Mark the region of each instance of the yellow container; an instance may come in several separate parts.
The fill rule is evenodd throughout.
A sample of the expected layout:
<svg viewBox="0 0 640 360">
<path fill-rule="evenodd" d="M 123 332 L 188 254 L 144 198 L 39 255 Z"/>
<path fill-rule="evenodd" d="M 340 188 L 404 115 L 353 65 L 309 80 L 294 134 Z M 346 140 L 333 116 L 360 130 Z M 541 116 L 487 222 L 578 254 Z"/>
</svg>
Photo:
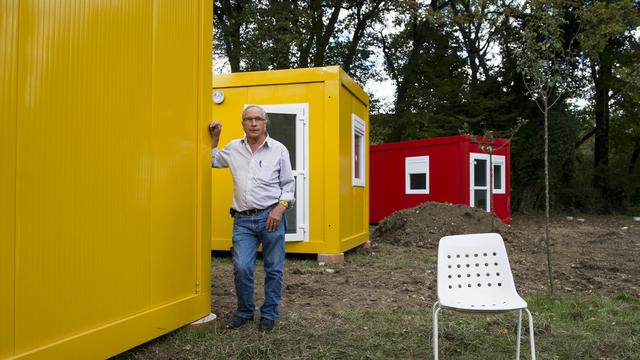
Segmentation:
<svg viewBox="0 0 640 360">
<path fill-rule="evenodd" d="M 210 142 L 206 129 L 210 118 L 211 44 L 211 1 L 32 1 L 4 0 L 0 2 L 0 184 L 0 358 L 84 359 L 109 357 L 206 315 L 210 312 Z"/>
<path fill-rule="evenodd" d="M 338 254 L 369 241 L 368 147 L 369 97 L 340 67 L 333 67 L 226 74 L 213 76 L 213 118 L 221 121 L 223 125 L 220 148 L 232 140 L 244 136 L 241 124 L 241 112 L 246 105 L 257 104 L 265 107 L 270 118 L 268 129 L 270 136 L 284 143 L 289 150 L 296 179 L 296 206 L 286 212 L 288 222 L 286 251 L 293 253 Z M 212 169 L 212 193 L 216 200 L 212 213 L 212 249 L 217 250 L 229 250 L 231 246 L 232 220 L 229 214 L 232 198 L 232 179 L 228 169 Z"/>
</svg>

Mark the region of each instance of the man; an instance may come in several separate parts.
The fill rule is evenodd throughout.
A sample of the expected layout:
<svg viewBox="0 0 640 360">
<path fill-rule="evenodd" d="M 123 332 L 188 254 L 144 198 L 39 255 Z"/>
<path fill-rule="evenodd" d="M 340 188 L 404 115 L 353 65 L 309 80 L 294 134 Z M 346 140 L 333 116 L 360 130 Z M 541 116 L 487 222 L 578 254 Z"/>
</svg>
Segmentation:
<svg viewBox="0 0 640 360">
<path fill-rule="evenodd" d="M 269 137 L 267 130 L 268 118 L 264 109 L 256 105 L 249 105 L 242 113 L 242 124 L 245 134 L 244 138 L 231 141 L 223 150 L 217 150 L 222 124 L 216 120 L 210 123 L 209 128 L 212 141 L 212 166 L 216 168 L 230 167 L 234 184 L 233 199 L 231 213 L 234 218 L 232 245 L 237 305 L 235 316 L 227 323 L 227 327 L 237 329 L 253 319 L 255 308 L 253 298 L 255 263 L 258 246 L 262 244 L 265 277 L 264 302 L 260 309 L 261 319 L 259 325 L 260 330 L 267 331 L 272 330 L 279 315 L 279 305 L 283 283 L 286 221 L 284 213 L 294 202 L 294 182 L 288 150 L 283 144 Z"/>
</svg>

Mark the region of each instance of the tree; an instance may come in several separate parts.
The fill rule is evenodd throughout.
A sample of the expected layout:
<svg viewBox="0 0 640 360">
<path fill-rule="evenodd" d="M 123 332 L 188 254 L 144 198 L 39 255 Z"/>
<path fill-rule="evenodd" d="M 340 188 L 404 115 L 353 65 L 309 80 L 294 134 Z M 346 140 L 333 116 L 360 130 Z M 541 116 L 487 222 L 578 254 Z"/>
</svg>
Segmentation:
<svg viewBox="0 0 640 360">
<path fill-rule="evenodd" d="M 635 42 L 626 52 L 626 56 L 621 59 L 620 65 L 614 72 L 615 78 L 617 79 L 615 89 L 612 93 L 611 116 L 611 130 L 610 134 L 611 144 L 610 152 L 611 158 L 611 170 L 612 180 L 610 185 L 615 195 L 619 195 L 623 207 L 635 212 L 640 211 L 640 168 L 638 164 L 640 157 L 640 65 L 637 61 L 640 56 L 640 43 Z"/>
<path fill-rule="evenodd" d="M 240 71 L 241 54 L 242 50 L 241 30 L 247 19 L 247 8 L 252 2 L 248 0 L 216 0 L 214 4 L 214 34 L 218 34 L 217 39 L 222 41 L 224 45 L 224 52 L 228 60 L 232 72 L 236 72 Z"/>
<path fill-rule="evenodd" d="M 483 77 L 489 77 L 491 72 L 488 62 L 489 54 L 493 46 L 497 40 L 497 36 L 500 29 L 499 25 L 505 15 L 503 9 L 509 5 L 504 5 L 503 1 L 493 0 L 451 0 L 449 4 L 451 15 L 451 26 L 456 29 L 461 46 L 464 50 L 466 55 L 467 64 L 470 71 L 470 84 L 472 89 L 477 85 L 482 72 Z"/>
<path fill-rule="evenodd" d="M 366 35 L 366 32 L 376 20 L 380 21 L 383 17 L 379 16 L 389 10 L 390 2 L 383 0 L 375 0 L 371 1 L 363 0 L 355 0 L 350 2 L 349 7 L 350 12 L 347 18 L 347 22 L 353 30 L 351 36 L 346 44 L 346 52 L 343 57 L 342 66 L 348 72 L 353 64 L 357 54 L 358 46 Z"/>
<path fill-rule="evenodd" d="M 535 0 L 529 2 L 523 6 L 524 22 L 521 33 L 521 41 L 516 51 L 516 56 L 518 60 L 518 69 L 522 74 L 524 82 L 532 99 L 544 115 L 544 145 L 545 185 L 545 239 L 548 270 L 549 290 L 553 294 L 553 277 L 549 229 L 549 136 L 548 131 L 549 125 L 549 109 L 553 107 L 566 91 L 569 84 L 567 80 L 572 72 L 570 61 L 571 57 L 564 43 L 563 25 L 565 24 L 562 8 L 552 2 Z"/>
<path fill-rule="evenodd" d="M 609 191 L 609 134 L 611 115 L 610 111 L 612 91 L 615 86 L 616 78 L 614 69 L 619 65 L 625 51 L 634 40 L 632 32 L 639 26 L 640 21 L 638 4 L 634 4 L 634 0 L 609 0 L 605 1 L 582 1 L 579 15 L 583 30 L 579 36 L 580 46 L 584 55 L 589 62 L 594 91 L 593 102 L 595 113 L 595 120 L 594 135 L 595 139 L 594 150 L 594 185 L 605 193 Z"/>
<path fill-rule="evenodd" d="M 477 131 L 487 128 L 498 131 L 508 129 L 514 125 L 521 107 L 514 94 L 508 87 L 508 78 L 499 73 L 500 65 L 491 62 L 490 50 L 495 48 L 503 31 L 504 13 L 505 4 L 491 0 L 454 0 L 425 2 L 403 1 L 398 9 L 396 24 L 400 29 L 396 34 L 379 35 L 388 75 L 396 84 L 395 120 L 388 135 L 388 142 L 433 136 L 455 135 L 462 124 L 467 123 L 472 130 Z"/>
<path fill-rule="evenodd" d="M 316 67 L 339 64 L 358 81 L 372 76 L 370 60 L 373 28 L 384 19 L 383 14 L 396 2 L 391 0 L 313 0 L 309 1 L 293 0 L 274 1 L 216 0 L 214 9 L 215 15 L 214 31 L 216 40 L 225 46 L 214 47 L 218 54 L 228 58 L 232 72 L 312 67 Z"/>
<path fill-rule="evenodd" d="M 451 134 L 455 134 L 459 126 L 454 113 L 456 108 L 461 102 L 464 91 L 465 77 L 464 61 L 460 58 L 460 51 L 450 31 L 442 19 L 442 11 L 448 3 L 433 1 L 427 5 L 417 1 L 403 1 L 395 24 L 402 28 L 398 33 L 387 35 L 380 34 L 380 44 L 384 55 L 387 72 L 396 85 L 395 120 L 388 140 L 395 141 L 424 137 L 428 134 L 427 123 L 435 121 L 450 128 Z"/>
<path fill-rule="evenodd" d="M 452 29 L 452 39 L 457 43 L 461 58 L 465 61 L 465 80 L 461 105 L 457 107 L 457 114 L 476 131 L 484 131 L 488 128 L 498 132 L 509 129 L 514 126 L 516 119 L 520 117 L 519 106 L 513 106 L 514 94 L 511 90 L 506 92 L 504 72 L 507 68 L 491 61 L 498 57 L 496 52 L 499 42 L 504 36 L 505 28 L 504 23 L 508 16 L 508 11 L 511 1 L 483 0 L 451 0 L 448 6 L 448 11 L 442 14 L 448 28 Z"/>
</svg>

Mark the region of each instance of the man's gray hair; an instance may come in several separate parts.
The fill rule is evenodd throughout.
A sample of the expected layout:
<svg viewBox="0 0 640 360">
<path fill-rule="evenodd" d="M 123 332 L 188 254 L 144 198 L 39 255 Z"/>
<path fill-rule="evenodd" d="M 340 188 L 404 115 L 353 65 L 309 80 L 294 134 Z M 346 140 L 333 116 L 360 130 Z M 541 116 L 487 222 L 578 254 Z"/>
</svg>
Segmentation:
<svg viewBox="0 0 640 360">
<path fill-rule="evenodd" d="M 269 119 L 267 113 L 264 108 L 258 105 L 252 104 L 250 105 L 249 105 L 243 110 L 241 115 L 242 119 L 244 119 L 247 111 L 253 108 L 253 109 L 257 109 L 262 112 L 262 115 L 265 120 L 266 120 L 267 124 L 269 123 Z"/>
</svg>

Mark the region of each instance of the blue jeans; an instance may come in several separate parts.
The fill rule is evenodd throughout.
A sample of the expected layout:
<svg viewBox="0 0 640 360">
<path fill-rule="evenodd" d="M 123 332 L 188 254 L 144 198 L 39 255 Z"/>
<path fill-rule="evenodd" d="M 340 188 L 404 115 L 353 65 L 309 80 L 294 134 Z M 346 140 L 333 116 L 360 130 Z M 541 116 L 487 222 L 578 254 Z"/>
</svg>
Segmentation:
<svg viewBox="0 0 640 360">
<path fill-rule="evenodd" d="M 270 232 L 265 228 L 268 215 L 272 207 L 262 212 L 251 216 L 235 215 L 233 231 L 233 253 L 234 273 L 237 302 L 236 316 L 243 318 L 250 318 L 254 316 L 255 307 L 253 298 L 254 288 L 254 274 L 256 266 L 256 257 L 259 244 L 262 243 L 262 248 L 265 274 L 264 289 L 264 303 L 260 309 L 261 318 L 276 320 L 279 315 L 279 306 L 284 275 L 285 241 L 286 220 L 284 214 L 276 231 Z"/>
</svg>

